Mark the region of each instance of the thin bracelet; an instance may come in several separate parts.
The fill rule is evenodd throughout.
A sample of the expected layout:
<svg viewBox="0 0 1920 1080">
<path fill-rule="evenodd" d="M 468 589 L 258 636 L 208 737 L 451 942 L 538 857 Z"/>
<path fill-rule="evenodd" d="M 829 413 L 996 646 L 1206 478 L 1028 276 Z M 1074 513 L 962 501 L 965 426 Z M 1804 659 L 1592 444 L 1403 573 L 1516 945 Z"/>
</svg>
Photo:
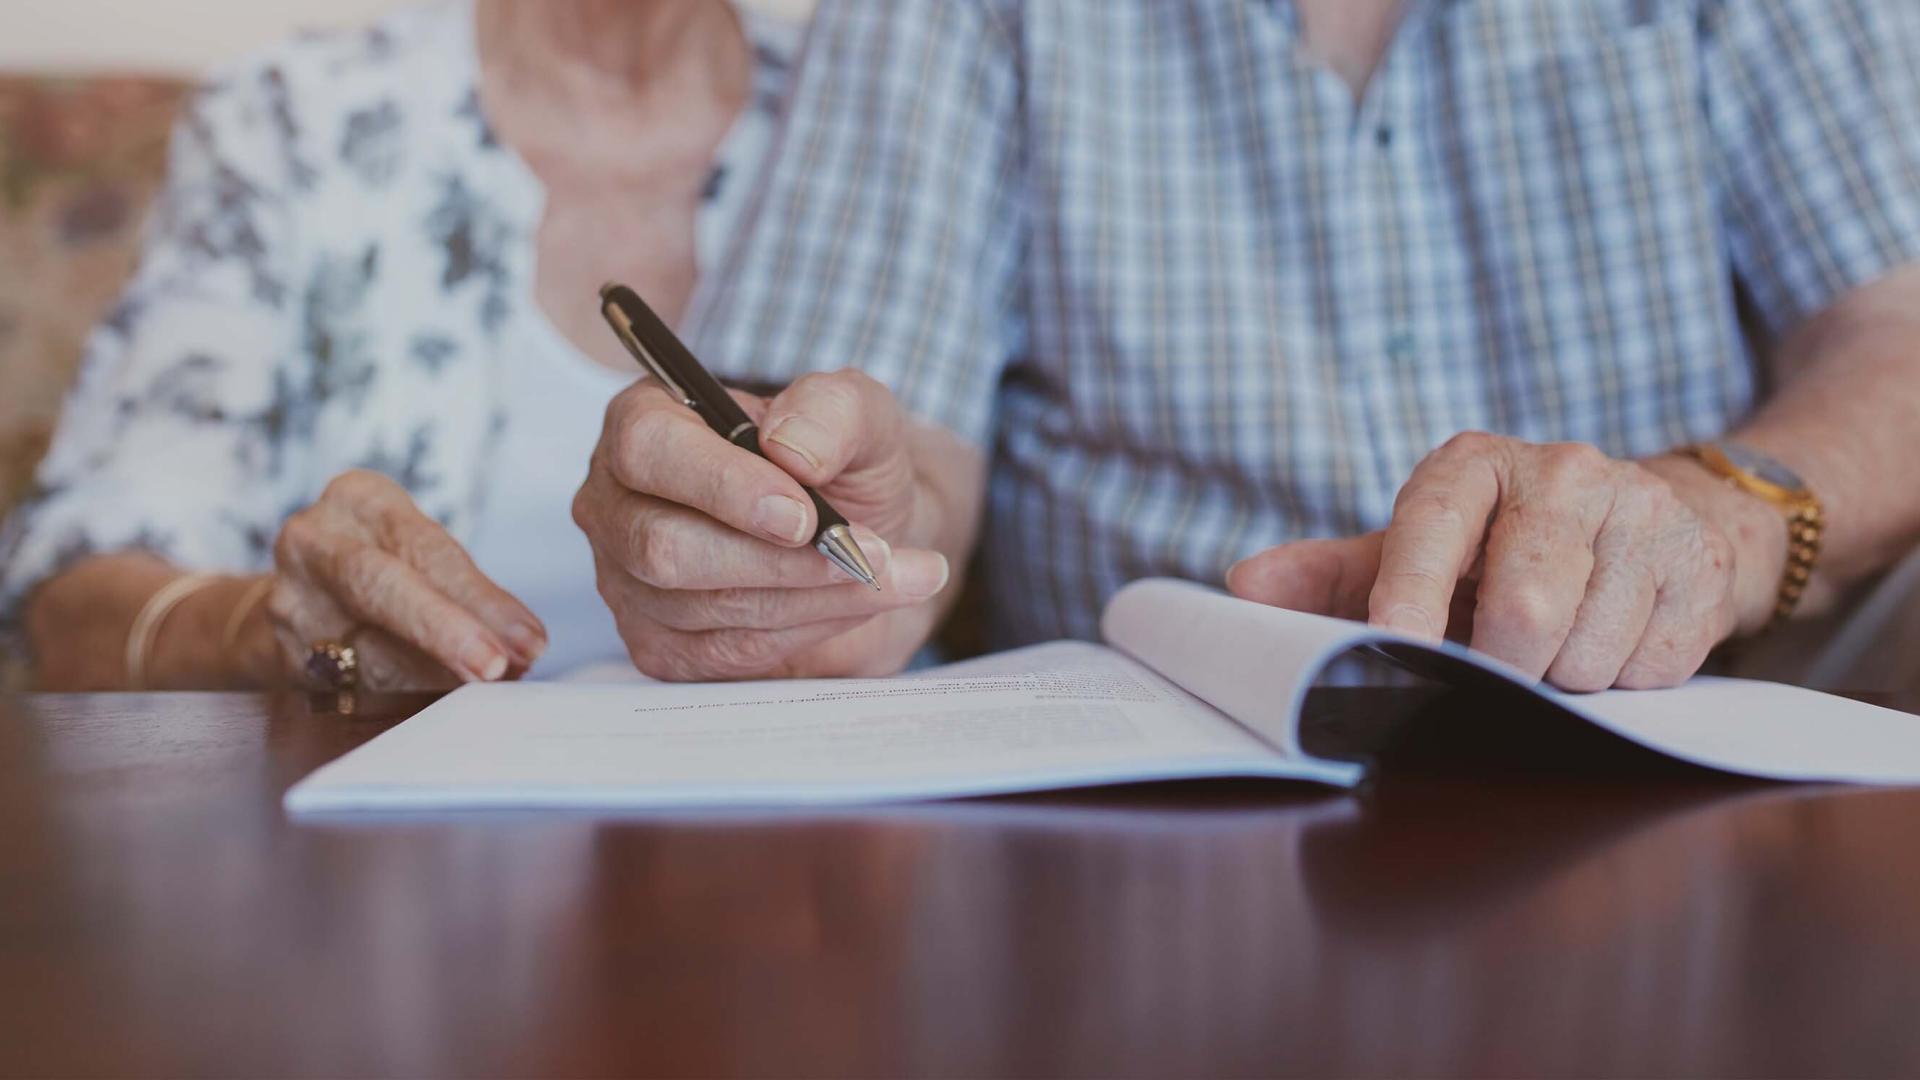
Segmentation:
<svg viewBox="0 0 1920 1080">
<path fill-rule="evenodd" d="M 219 575 L 207 573 L 194 573 L 178 577 L 165 584 L 148 599 L 134 620 L 127 642 L 126 665 L 129 690 L 138 691 L 146 688 L 147 665 L 154 637 L 167 616 L 183 600 L 218 581 Z"/>
<path fill-rule="evenodd" d="M 246 619 L 272 588 L 275 580 L 272 575 L 266 575 L 249 587 L 237 604 L 224 629 L 221 639 L 221 650 L 224 657 L 231 658 Z"/>
</svg>

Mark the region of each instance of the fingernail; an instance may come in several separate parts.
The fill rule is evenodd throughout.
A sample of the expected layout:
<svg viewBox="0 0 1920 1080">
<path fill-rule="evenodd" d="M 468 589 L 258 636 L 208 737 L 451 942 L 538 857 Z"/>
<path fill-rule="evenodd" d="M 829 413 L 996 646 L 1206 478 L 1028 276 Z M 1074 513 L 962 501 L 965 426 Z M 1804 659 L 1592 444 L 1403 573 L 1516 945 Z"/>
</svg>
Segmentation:
<svg viewBox="0 0 1920 1080">
<path fill-rule="evenodd" d="M 1236 580 L 1242 569 L 1246 564 L 1248 560 L 1243 560 L 1235 563 L 1227 569 L 1223 579 L 1230 592 L 1239 593 L 1236 587 Z"/>
<path fill-rule="evenodd" d="M 771 495 L 762 498 L 756 505 L 753 522 L 755 527 L 767 535 L 778 540 L 794 543 L 803 543 L 806 539 L 806 510 L 799 502 L 789 497 L 778 495 Z"/>
<path fill-rule="evenodd" d="M 884 575 L 892 559 L 892 550 L 890 545 L 876 533 L 864 527 L 854 527 L 853 537 L 861 552 L 865 554 L 871 567 L 877 576 Z"/>
<path fill-rule="evenodd" d="M 804 417 L 794 416 L 781 421 L 774 426 L 768 436 L 769 441 L 779 444 L 799 455 L 814 469 L 822 468 L 822 453 L 830 437 L 828 432 L 818 424 Z"/>
<path fill-rule="evenodd" d="M 503 677 L 509 666 L 509 659 L 488 645 L 476 643 L 463 656 L 463 662 L 470 671 L 477 675 L 480 681 L 494 682 Z"/>
<path fill-rule="evenodd" d="M 912 550 L 902 553 L 893 564 L 892 583 L 901 594 L 916 600 L 929 598 L 940 592 L 946 585 L 950 576 L 950 568 L 947 559 L 937 552 Z"/>
<path fill-rule="evenodd" d="M 1439 635 L 1426 611 L 1415 606 L 1402 604 L 1396 607 L 1388 613 L 1384 621 L 1384 626 L 1388 629 L 1418 637 L 1435 640 Z"/>
</svg>

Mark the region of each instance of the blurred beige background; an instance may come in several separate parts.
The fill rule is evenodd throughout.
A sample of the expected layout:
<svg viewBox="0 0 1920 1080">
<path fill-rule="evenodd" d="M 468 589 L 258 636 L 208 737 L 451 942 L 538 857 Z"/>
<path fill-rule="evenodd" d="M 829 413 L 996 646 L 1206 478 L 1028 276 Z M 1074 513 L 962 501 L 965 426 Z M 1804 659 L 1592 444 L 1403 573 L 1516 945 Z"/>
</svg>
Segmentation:
<svg viewBox="0 0 1920 1080">
<path fill-rule="evenodd" d="M 111 69 L 155 73 L 188 73 L 256 47 L 299 27 L 351 24 L 399 4 L 402 0 L 0 0 L 0 70 L 66 73 Z M 814 0 L 740 0 L 752 6 L 799 17 L 810 9 Z"/>
</svg>

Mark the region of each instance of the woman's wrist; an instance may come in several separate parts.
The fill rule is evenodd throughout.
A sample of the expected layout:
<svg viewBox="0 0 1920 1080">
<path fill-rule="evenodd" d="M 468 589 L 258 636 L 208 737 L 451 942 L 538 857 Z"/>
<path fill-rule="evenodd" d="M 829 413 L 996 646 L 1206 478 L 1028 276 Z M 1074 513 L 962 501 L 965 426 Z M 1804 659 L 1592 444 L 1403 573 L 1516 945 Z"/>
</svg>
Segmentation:
<svg viewBox="0 0 1920 1080">
<path fill-rule="evenodd" d="M 182 600 L 155 630 L 147 661 L 146 685 L 154 690 L 175 687 L 253 689 L 275 684 L 279 667 L 271 630 L 259 590 L 260 576 L 223 577 Z"/>
<path fill-rule="evenodd" d="M 269 573 L 246 579 L 249 586 L 231 608 L 222 636 L 221 651 L 236 682 L 249 688 L 272 688 L 286 685 L 288 681 L 280 645 L 273 626 L 267 600 L 275 582 L 275 575 Z"/>
</svg>

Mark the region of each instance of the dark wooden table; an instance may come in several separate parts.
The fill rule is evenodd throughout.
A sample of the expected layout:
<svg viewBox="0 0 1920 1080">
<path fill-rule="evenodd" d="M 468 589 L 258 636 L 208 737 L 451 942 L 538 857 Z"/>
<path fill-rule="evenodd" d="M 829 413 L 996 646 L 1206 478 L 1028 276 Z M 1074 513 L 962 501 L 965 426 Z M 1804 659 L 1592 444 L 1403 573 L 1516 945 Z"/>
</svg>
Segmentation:
<svg viewBox="0 0 1920 1080">
<path fill-rule="evenodd" d="M 1920 792 L 1782 788 L 1573 754 L 1589 766 L 1551 772 L 1410 756 L 1358 797 L 1282 785 L 1198 784 L 828 814 L 603 819 L 550 815 L 414 818 L 348 825 L 294 825 L 278 806 L 292 781 L 398 721 L 421 701 L 361 702 L 355 716 L 329 714 L 302 697 L 182 696 L 22 697 L 0 704 L 0 1073 L 19 1075 L 1313 1075 L 1920 1075 Z M 1404 699 L 1352 691 L 1319 707 L 1363 719 L 1413 708 Z M 1424 724 L 1450 723 L 1443 702 L 1418 706 Z"/>
</svg>

